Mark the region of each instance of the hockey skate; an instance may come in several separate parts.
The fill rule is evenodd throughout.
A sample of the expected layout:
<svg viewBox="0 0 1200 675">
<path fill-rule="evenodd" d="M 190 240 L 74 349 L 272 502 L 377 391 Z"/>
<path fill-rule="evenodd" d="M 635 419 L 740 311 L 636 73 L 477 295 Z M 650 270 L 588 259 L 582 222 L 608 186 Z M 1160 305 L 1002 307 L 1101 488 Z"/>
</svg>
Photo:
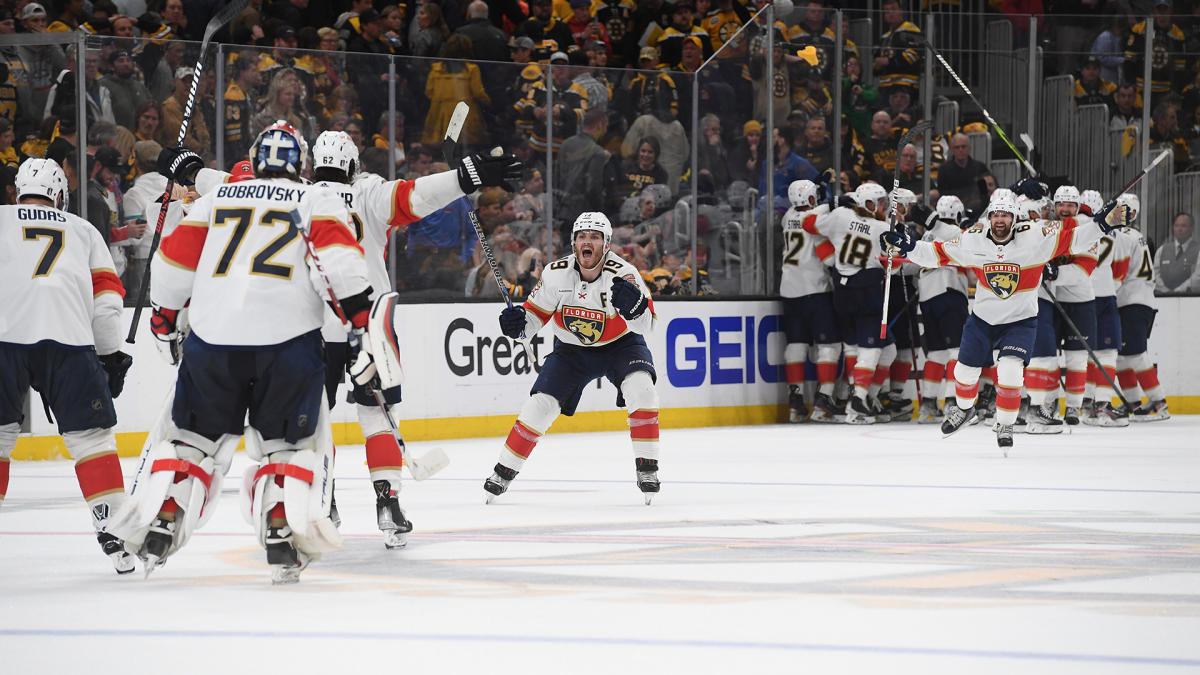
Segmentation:
<svg viewBox="0 0 1200 675">
<path fill-rule="evenodd" d="M 642 493 L 646 505 L 650 505 L 653 498 L 660 490 L 660 483 L 657 476 L 658 464 L 656 459 L 639 458 L 635 458 L 635 465 L 637 481 L 637 486 Z"/>
<path fill-rule="evenodd" d="M 1013 446 L 1013 425 L 998 425 L 996 432 L 997 444 L 1003 451 L 1005 457 L 1007 457 L 1008 449 Z"/>
<path fill-rule="evenodd" d="M 169 521 L 161 517 L 154 519 L 146 535 L 141 548 L 138 553 L 138 557 L 143 561 L 144 573 L 144 578 L 148 578 L 151 573 L 166 562 L 167 554 L 173 543 L 175 529 L 176 525 L 174 521 Z"/>
<path fill-rule="evenodd" d="M 941 424 L 943 417 L 941 412 L 938 408 L 936 399 L 932 398 L 923 398 L 919 408 L 917 422 L 919 424 Z"/>
<path fill-rule="evenodd" d="M 881 424 L 891 422 L 891 415 L 883 406 L 877 397 L 873 395 L 867 395 L 866 403 L 874 417 L 875 423 Z"/>
<path fill-rule="evenodd" d="M 789 422 L 794 424 L 798 423 L 802 423 L 808 418 L 808 410 L 803 398 L 803 392 L 800 385 L 789 385 L 789 396 L 788 400 L 789 408 Z"/>
<path fill-rule="evenodd" d="M 311 560 L 309 556 L 295 548 L 292 542 L 292 531 L 286 524 L 279 527 L 269 527 L 265 540 L 267 559 L 271 569 L 272 584 L 278 585 L 298 583 L 300 572 L 304 570 Z"/>
<path fill-rule="evenodd" d="M 990 426 L 994 421 L 996 409 L 996 390 L 993 385 L 987 384 L 980 387 L 975 409 L 977 412 L 978 421 Z"/>
<path fill-rule="evenodd" d="M 1096 416 L 1096 405 L 1094 400 L 1089 398 L 1084 398 L 1079 411 L 1080 422 L 1085 425 L 1096 426 L 1100 424 Z"/>
<path fill-rule="evenodd" d="M 902 398 L 902 396 L 892 392 L 880 393 L 879 402 L 882 408 L 888 416 L 888 421 L 895 422 L 908 422 L 912 420 L 913 407 L 912 401 Z"/>
<path fill-rule="evenodd" d="M 1055 406 L 1053 402 L 1047 401 L 1037 406 L 1031 406 L 1027 419 L 1026 434 L 1058 434 L 1063 432 L 1064 428 L 1063 421 L 1054 416 Z"/>
<path fill-rule="evenodd" d="M 1065 407 L 1064 420 L 1065 423 L 1070 426 L 1075 426 L 1080 424 L 1080 408 L 1069 405 Z"/>
<path fill-rule="evenodd" d="M 509 485 L 516 476 L 518 472 L 508 468 L 500 464 L 495 464 L 493 475 L 486 479 L 484 484 L 485 496 L 485 503 L 490 504 L 495 497 L 500 495 L 507 491 Z"/>
<path fill-rule="evenodd" d="M 133 572 L 135 568 L 134 556 L 125 549 L 124 542 L 113 535 L 106 532 L 97 533 L 97 539 L 103 551 L 110 559 L 116 572 L 121 575 Z"/>
<path fill-rule="evenodd" d="M 1139 423 L 1165 420 L 1170 418 L 1170 414 L 1165 399 L 1159 399 L 1154 401 L 1145 403 L 1134 410 L 1130 421 Z"/>
<path fill-rule="evenodd" d="M 822 393 L 818 393 L 814 399 L 812 411 L 810 417 L 810 422 L 819 423 L 839 423 L 844 421 L 845 415 L 845 410 L 837 405 L 829 395 Z"/>
<path fill-rule="evenodd" d="M 412 524 L 406 517 L 398 502 L 397 491 L 392 489 L 390 480 L 375 480 L 373 484 L 377 499 L 377 525 L 385 537 L 385 547 L 389 549 L 403 548 L 407 542 L 407 534 L 413 530 Z"/>
<path fill-rule="evenodd" d="M 1128 415 L 1113 407 L 1109 401 L 1103 401 L 1094 406 L 1094 425 L 1102 427 L 1124 427 L 1129 426 L 1130 422 Z"/>
<path fill-rule="evenodd" d="M 943 438 L 949 437 L 960 430 L 977 415 L 975 406 L 965 409 L 959 408 L 956 401 L 952 400 L 947 402 L 945 409 L 944 420 L 941 425 L 941 430 L 943 434 Z"/>
<path fill-rule="evenodd" d="M 864 399 L 856 395 L 851 397 L 846 409 L 845 423 L 853 425 L 864 425 L 875 424 L 877 420 L 875 413 Z"/>
<path fill-rule="evenodd" d="M 1021 398 L 1021 402 L 1018 411 L 1018 415 L 1013 428 L 1014 433 L 1028 433 L 1028 425 L 1027 425 L 1031 404 L 1029 396 L 1027 395 Z"/>
</svg>

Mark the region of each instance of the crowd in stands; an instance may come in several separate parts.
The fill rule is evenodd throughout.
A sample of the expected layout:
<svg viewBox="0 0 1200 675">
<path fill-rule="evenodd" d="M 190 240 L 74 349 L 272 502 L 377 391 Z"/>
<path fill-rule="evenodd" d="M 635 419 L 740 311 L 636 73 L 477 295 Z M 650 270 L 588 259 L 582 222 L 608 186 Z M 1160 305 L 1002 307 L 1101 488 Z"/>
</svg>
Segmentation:
<svg viewBox="0 0 1200 675">
<path fill-rule="evenodd" d="M 527 174 L 518 193 L 487 190 L 394 235 L 398 290 L 441 298 L 497 294 L 465 210 L 477 209 L 513 294 L 522 296 L 536 284 L 543 264 L 567 253 L 566 233 L 578 212 L 602 209 L 614 223 L 613 250 L 639 267 L 659 294 L 730 292 L 728 261 L 739 244 L 723 234 L 727 222 L 741 216 L 750 189 L 765 195 L 768 157 L 774 167 L 774 194 L 757 209 L 782 213 L 789 182 L 806 177 L 851 190 L 866 180 L 888 185 L 899 163 L 902 185 L 921 193 L 927 172 L 934 188 L 925 201 L 950 193 L 979 209 L 996 183 L 985 165 L 970 157 L 966 133 L 987 128 L 969 118 L 959 129 L 939 130 L 926 158 L 920 141 L 897 152 L 898 136 L 930 112 L 921 108 L 923 53 L 915 12 L 943 2 L 803 1 L 772 27 L 750 17 L 771 0 L 501 0 L 491 1 L 255 0 L 217 35 L 222 62 L 210 48 L 184 144 L 224 171 L 243 158 L 258 131 L 278 119 L 290 121 L 311 143 L 322 130 L 345 130 L 359 145 L 363 170 L 412 179 L 445 168 L 440 139 L 456 102 L 466 100 L 472 111 L 460 139 L 466 151 L 502 146 L 522 158 Z M 85 32 L 86 135 L 79 138 L 75 44 L 0 46 L 0 188 L 0 203 L 10 199 L 15 168 L 25 156 L 49 156 L 64 165 L 73 190 L 129 275 L 140 274 L 158 206 L 127 195 L 153 183 L 157 149 L 176 145 L 204 27 L 224 4 L 221 0 L 1 0 L 0 34 Z M 1000 17 L 1015 4 L 1041 15 L 1037 28 L 1051 51 L 1046 74 L 1074 73 L 1078 105 L 1103 104 L 1111 109 L 1112 128 L 1140 127 L 1143 101 L 1152 101 L 1151 142 L 1174 150 L 1177 171 L 1195 164 L 1200 136 L 1200 0 L 1048 0 L 1044 3 L 986 3 L 981 10 Z M 834 7 L 849 21 L 874 11 L 872 44 L 835 43 Z M 696 186 L 699 246 L 693 251 L 687 213 L 676 207 Z M 1155 54 L 1147 96 L 1142 62 L 1147 20 L 1154 22 Z M 841 134 L 841 175 L 834 176 L 833 133 Z M 691 176 L 691 135 L 698 134 L 698 176 Z M 766 31 L 775 30 L 775 53 L 765 54 Z M 79 143 L 87 145 L 88 162 L 78 167 Z M 843 73 L 833 72 L 837 49 L 842 51 Z M 1014 14 L 1014 27 L 1028 31 L 1029 22 Z M 834 91 L 841 88 L 842 110 L 834 110 Z M 770 106 L 776 128 L 765 127 Z M 700 110 L 691 110 L 696 87 Z"/>
</svg>

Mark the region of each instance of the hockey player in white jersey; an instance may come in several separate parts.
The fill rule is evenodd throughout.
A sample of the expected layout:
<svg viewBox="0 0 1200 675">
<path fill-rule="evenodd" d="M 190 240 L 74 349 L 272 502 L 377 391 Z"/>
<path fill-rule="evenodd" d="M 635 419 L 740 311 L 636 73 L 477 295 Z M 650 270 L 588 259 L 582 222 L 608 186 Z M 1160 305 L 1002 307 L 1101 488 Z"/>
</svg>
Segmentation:
<svg viewBox="0 0 1200 675">
<path fill-rule="evenodd" d="M 818 387 L 813 404 L 812 421 L 831 423 L 840 412 L 833 400 L 840 349 L 840 339 L 834 317 L 831 281 L 826 263 L 834 254 L 834 248 L 825 237 L 804 231 L 804 220 L 813 220 L 829 211 L 828 205 L 817 203 L 818 191 L 816 184 L 806 179 L 789 184 L 788 195 L 791 207 L 782 217 L 783 239 L 783 256 L 781 264 L 780 293 L 782 298 L 784 330 L 787 338 L 785 350 L 785 377 L 789 387 L 790 422 L 803 422 L 807 416 L 803 395 L 806 362 L 810 355 L 816 364 Z"/>
<path fill-rule="evenodd" d="M 1131 411 L 1130 420 L 1136 423 L 1169 419 L 1170 415 L 1159 380 L 1156 367 L 1149 357 L 1147 343 L 1152 330 L 1157 305 L 1154 293 L 1156 274 L 1151 253 L 1143 237 L 1135 227 L 1140 205 L 1136 195 L 1125 193 L 1117 201 L 1130 210 L 1123 233 L 1137 238 L 1128 258 L 1113 261 L 1113 276 L 1118 285 L 1116 298 L 1121 324 L 1122 343 L 1118 352 L 1117 369 L 1120 386 L 1131 405 L 1137 405 L 1141 397 L 1139 392 L 1145 392 L 1146 402 Z"/>
<path fill-rule="evenodd" d="M 1120 227 L 1101 237 L 1098 243 L 1097 266 L 1091 276 L 1095 297 L 1094 304 L 1096 317 L 1095 354 L 1108 377 L 1090 360 L 1087 366 L 1087 384 L 1080 414 L 1081 423 L 1106 427 L 1123 427 L 1129 425 L 1128 412 L 1121 406 L 1114 407 L 1111 402 L 1115 393 L 1109 381 L 1115 381 L 1118 352 L 1122 342 L 1120 317 L 1116 297 L 1117 284 L 1114 263 L 1119 260 L 1127 261 L 1142 238 L 1137 232 L 1127 227 Z M 1084 190 L 1080 197 L 1083 207 L 1090 213 L 1098 213 L 1103 207 L 1103 197 L 1095 190 Z M 1127 217 L 1134 209 L 1125 208 Z M 1119 199 L 1118 204 L 1127 205 Z"/>
<path fill-rule="evenodd" d="M 1092 220 L 1037 221 L 1016 225 L 1017 204 L 1010 196 L 993 199 L 986 212 L 990 227 L 973 226 L 957 240 L 946 242 L 917 242 L 903 232 L 888 232 L 883 240 L 925 268 L 954 265 L 968 269 L 976 276 L 978 283 L 974 304 L 964 328 L 958 363 L 955 368 L 956 401 L 947 404 L 941 431 L 947 436 L 956 432 L 974 417 L 979 375 L 983 366 L 991 360 L 993 350 L 998 350 L 997 369 L 997 442 L 1003 448 L 1010 447 L 1019 406 L 1024 367 L 1032 350 L 1037 324 L 1037 298 L 1034 292 L 1040 282 L 1044 264 L 1053 258 L 1091 249 L 1102 232 Z"/>
<path fill-rule="evenodd" d="M 18 204 L 0 206 L 0 356 L 0 505 L 8 488 L 10 455 L 16 446 L 29 389 L 38 391 L 48 412 L 52 412 L 65 445 L 75 460 L 75 472 L 101 546 L 119 574 L 132 572 L 135 562 L 120 540 L 109 531 L 110 518 L 125 498 L 114 430 L 116 415 L 112 399 L 120 395 L 132 358 L 118 350 L 121 343 L 120 318 L 124 288 L 115 272 L 112 257 L 99 232 L 88 222 L 65 211 L 69 183 L 62 169 L 52 160 L 29 158 L 20 165 L 15 180 Z"/>
<path fill-rule="evenodd" d="M 946 383 L 953 382 L 954 365 L 957 361 L 963 326 L 968 314 L 968 274 L 960 268 L 948 266 L 921 270 L 918 279 L 918 291 L 924 329 L 925 361 L 922 378 L 924 384 L 917 422 L 921 424 L 941 424 L 942 414 L 937 405 L 937 399 L 951 397 L 952 389 L 943 390 Z M 923 240 L 929 242 L 948 242 L 960 237 L 962 233 L 961 224 L 966 208 L 957 196 L 947 195 L 939 198 L 935 206 L 935 218 L 927 227 Z"/>
<path fill-rule="evenodd" d="M 659 399 L 655 386 L 656 376 L 651 353 L 643 337 L 653 329 L 656 320 L 653 301 L 637 269 L 610 251 L 612 228 L 607 216 L 598 212 L 584 212 L 577 217 L 572 228 L 572 253 L 548 265 L 525 303 L 504 309 L 500 315 L 501 333 L 511 338 L 530 336 L 549 323 L 555 336 L 554 350 L 547 358 L 507 438 L 492 475 L 484 481 L 487 502 L 506 491 L 539 441 L 560 413 L 573 416 L 585 385 L 603 375 L 619 389 L 617 405 L 626 407 L 635 459 L 636 484 L 648 505 L 659 489 Z"/>
<path fill-rule="evenodd" d="M 406 180 L 387 181 L 375 174 L 360 172 L 359 152 L 352 138 L 343 131 L 326 131 L 319 135 L 313 147 L 315 184 L 336 192 L 345 202 L 355 234 L 365 253 L 374 299 L 392 287 L 385 265 L 387 245 L 391 233 L 482 187 L 501 186 L 509 190 L 520 176 L 520 165 L 512 155 L 476 155 L 461 160 L 459 168 L 410 181 Z M 393 435 L 382 410 L 378 406 L 372 394 L 360 385 L 353 388 L 352 394 L 366 444 L 366 458 L 376 499 L 377 525 L 384 535 L 386 548 L 402 548 L 412 527 L 398 501 L 405 447 Z M 341 382 L 349 353 L 346 332 L 334 316 L 328 316 L 323 333 L 326 342 L 327 364 L 327 393 L 331 408 L 337 385 Z M 387 404 L 393 406 L 402 400 L 399 386 L 381 392 Z M 473 174 L 465 168 L 468 163 L 475 169 Z"/>
<path fill-rule="evenodd" d="M 895 346 L 890 336 L 881 340 L 879 333 L 879 322 L 883 309 L 882 289 L 884 270 L 880 262 L 880 236 L 890 228 L 887 223 L 888 195 L 882 187 L 874 183 L 865 183 L 856 190 L 853 197 L 857 206 L 839 206 L 827 214 L 804 222 L 805 232 L 826 237 L 836 250 L 835 265 L 834 301 L 845 320 L 846 368 L 853 373 L 854 392 L 846 409 L 845 422 L 851 424 L 871 424 L 889 419 L 874 396 L 883 378 L 875 378 L 886 348 L 894 358 Z M 851 355 L 851 347 L 856 348 L 856 354 Z"/>
<path fill-rule="evenodd" d="M 173 233 L 165 238 L 151 265 L 152 331 L 159 340 L 177 342 L 177 312 L 188 303 L 191 332 L 184 342 L 168 432 L 144 452 L 121 529 L 144 561 L 147 575 L 178 550 L 211 515 L 239 435 L 245 434 L 247 454 L 259 463 L 243 480 L 243 514 L 256 530 L 276 583 L 292 583 L 311 560 L 342 545 L 329 511 L 333 473 L 333 445 L 323 393 L 324 365 L 320 333 L 326 300 L 333 296 L 356 332 L 364 334 L 370 305 L 366 262 L 350 228 L 347 209 L 338 194 L 300 182 L 308 154 L 302 137 L 289 123 L 278 122 L 260 133 L 250 151 L 256 178 L 223 185 L 199 198 Z M 352 369 L 356 382 L 365 383 L 375 378 L 375 366 L 369 350 L 362 350 Z M 173 176 L 198 160 L 182 153 L 173 164 Z M 309 247 L 321 259 L 309 267 Z"/>
<path fill-rule="evenodd" d="M 1056 312 L 1054 316 L 1057 343 L 1061 345 L 1066 372 L 1064 378 L 1066 404 L 1064 420 L 1068 425 L 1078 424 L 1087 379 L 1088 347 L 1096 349 L 1096 323 L 1095 294 L 1090 277 L 1098 262 L 1098 247 L 1067 255 L 1056 261 L 1057 276 L 1051 285 L 1055 297 L 1082 334 L 1076 336 L 1065 320 Z M 1080 195 L 1076 186 L 1064 185 L 1056 189 L 1053 200 L 1055 215 L 1058 219 L 1076 218 L 1082 221 L 1090 216 L 1080 213 Z"/>
<path fill-rule="evenodd" d="M 912 399 L 907 398 L 905 390 L 915 364 L 915 348 L 920 338 L 920 330 L 916 320 L 917 296 L 916 277 L 920 270 L 919 266 L 909 263 L 893 262 L 893 280 L 889 288 L 888 307 L 889 336 L 894 342 L 894 354 L 886 347 L 876 371 L 876 382 L 880 387 L 878 399 L 881 406 L 892 422 L 908 422 L 912 420 L 914 407 Z M 915 193 L 905 188 L 896 188 L 889 196 L 890 202 L 895 204 L 895 227 L 909 228 L 911 232 L 916 232 L 916 224 L 911 222 L 914 208 L 918 201 Z"/>
</svg>

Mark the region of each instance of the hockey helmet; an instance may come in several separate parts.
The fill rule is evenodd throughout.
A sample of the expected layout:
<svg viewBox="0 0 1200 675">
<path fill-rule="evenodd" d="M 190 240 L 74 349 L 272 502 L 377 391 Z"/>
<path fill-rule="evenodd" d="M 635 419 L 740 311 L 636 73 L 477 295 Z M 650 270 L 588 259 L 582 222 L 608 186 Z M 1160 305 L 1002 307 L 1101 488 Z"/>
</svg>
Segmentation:
<svg viewBox="0 0 1200 675">
<path fill-rule="evenodd" d="M 989 222 L 992 214 L 998 212 L 1006 212 L 1013 216 L 1014 221 L 1019 217 L 1019 208 L 1016 200 L 1010 194 L 997 196 L 993 193 L 993 198 L 985 211 L 984 216 Z"/>
<path fill-rule="evenodd" d="M 960 222 L 963 218 L 965 213 L 965 208 L 963 203 L 959 197 L 952 195 L 944 195 L 939 198 L 935 206 L 936 214 L 938 219 L 952 222 L 956 224 Z"/>
<path fill-rule="evenodd" d="M 910 206 L 917 203 L 917 197 L 913 191 L 905 188 L 896 188 L 890 195 L 891 199 L 897 204 L 905 206 Z"/>
<path fill-rule="evenodd" d="M 57 209 L 65 208 L 69 188 L 67 179 L 61 167 L 53 160 L 38 158 L 28 158 L 19 167 L 14 182 L 18 194 L 18 198 L 26 196 L 35 196 L 49 199 Z"/>
<path fill-rule="evenodd" d="M 1017 210 L 1016 219 L 1020 221 L 1025 221 L 1037 218 L 1040 218 L 1040 209 L 1038 203 L 1024 195 L 1017 196 Z M 1037 215 L 1030 215 L 1035 212 Z"/>
<path fill-rule="evenodd" d="M 572 242 L 575 239 L 577 234 L 582 231 L 596 231 L 601 232 L 604 238 L 605 246 L 610 243 L 612 236 L 612 227 L 608 218 L 601 212 L 590 211 L 581 213 L 576 219 L 572 228 Z"/>
<path fill-rule="evenodd" d="M 1054 191 L 1053 200 L 1054 204 L 1063 203 L 1070 203 L 1081 204 L 1080 191 L 1073 185 L 1061 185 Z"/>
<path fill-rule="evenodd" d="M 1095 190 L 1085 190 L 1080 193 L 1080 204 L 1089 208 L 1091 214 L 1096 214 L 1103 209 L 1104 202 L 1103 198 L 1099 192 Z"/>
<path fill-rule="evenodd" d="M 330 130 L 322 132 L 315 141 L 312 150 L 315 169 L 324 168 L 332 168 L 345 172 L 348 181 L 352 181 L 359 170 L 359 154 L 358 149 L 353 140 L 346 132 Z"/>
<path fill-rule="evenodd" d="M 308 158 L 308 150 L 306 142 L 294 126 L 283 120 L 278 120 L 261 132 L 255 140 L 250 150 L 250 157 L 257 175 L 268 171 L 285 172 L 299 179 L 307 168 Z"/>
<path fill-rule="evenodd" d="M 989 201 L 994 201 L 1001 198 L 1007 198 L 1013 200 L 1015 205 L 1016 195 L 1010 188 L 997 188 L 992 194 Z"/>
<path fill-rule="evenodd" d="M 1117 205 L 1122 206 L 1129 210 L 1128 222 L 1132 225 L 1137 216 L 1140 211 L 1140 201 L 1136 194 L 1130 193 L 1122 193 L 1117 200 Z"/>
<path fill-rule="evenodd" d="M 815 205 L 817 201 L 818 189 L 814 182 L 807 180 L 798 180 L 791 183 L 788 188 L 788 198 L 791 206 L 802 209 L 810 208 Z"/>
<path fill-rule="evenodd" d="M 855 193 L 856 199 L 863 208 L 867 208 L 867 202 L 872 202 L 875 209 L 879 209 L 887 204 L 887 199 L 888 195 L 885 189 L 880 185 L 876 183 L 864 183 L 858 187 Z"/>
</svg>

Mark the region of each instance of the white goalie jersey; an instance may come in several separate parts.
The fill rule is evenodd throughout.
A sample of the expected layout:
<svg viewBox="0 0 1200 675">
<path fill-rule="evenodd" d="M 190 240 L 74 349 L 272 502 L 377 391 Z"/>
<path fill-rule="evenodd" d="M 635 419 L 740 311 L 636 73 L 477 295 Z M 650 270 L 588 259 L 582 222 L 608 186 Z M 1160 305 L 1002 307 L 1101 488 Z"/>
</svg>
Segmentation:
<svg viewBox="0 0 1200 675">
<path fill-rule="evenodd" d="M 566 344 L 584 347 L 597 347 L 609 344 L 631 333 L 647 334 L 653 329 L 656 319 L 654 304 L 649 292 L 637 269 L 610 251 L 605 254 L 601 275 L 593 282 L 582 281 L 574 253 L 545 267 L 541 279 L 523 305 L 526 312 L 526 336 L 531 336 L 547 323 L 552 325 L 554 337 Z M 648 309 L 636 319 L 626 321 L 610 303 L 612 281 L 618 276 L 632 283 L 648 298 Z"/>
</svg>

